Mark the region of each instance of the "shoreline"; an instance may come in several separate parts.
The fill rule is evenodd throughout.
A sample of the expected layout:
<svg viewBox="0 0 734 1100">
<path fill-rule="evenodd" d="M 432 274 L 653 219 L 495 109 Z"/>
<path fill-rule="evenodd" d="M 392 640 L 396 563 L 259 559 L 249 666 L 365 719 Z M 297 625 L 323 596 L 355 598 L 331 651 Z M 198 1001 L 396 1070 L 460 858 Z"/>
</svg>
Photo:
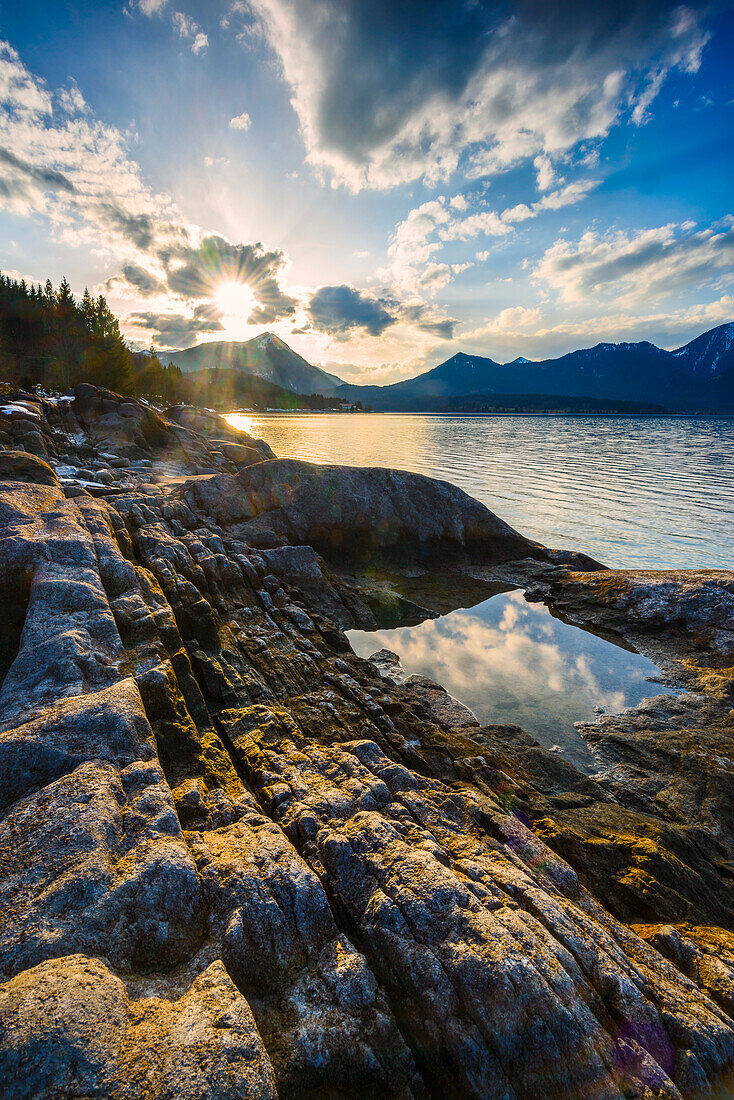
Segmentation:
<svg viewBox="0 0 734 1100">
<path fill-rule="evenodd" d="M 0 440 L 0 581 L 5 620 L 0 657 L 0 901 L 7 916 L 0 938 L 0 1046 L 8 1087 L 41 1096 L 44 1065 L 74 1094 L 162 1095 L 174 1082 L 189 1095 L 314 1095 L 495 1096 L 497 1081 L 511 1078 L 517 1100 L 585 1094 L 590 1061 L 599 1095 L 641 1095 L 653 1080 L 660 1096 L 696 1097 L 734 1082 L 734 572 L 723 570 L 610 570 L 587 556 L 533 543 L 457 488 L 416 474 L 359 467 L 322 467 L 282 458 L 214 413 L 180 407 L 168 414 L 86 385 L 65 403 L 21 396 Z M 437 615 L 502 583 L 518 585 L 557 615 L 593 631 L 607 631 L 646 654 L 683 690 L 582 727 L 599 769 L 589 778 L 515 726 L 479 726 L 436 684 L 401 683 L 352 652 L 344 630 Z M 532 1051 L 523 1039 L 533 1019 Z"/>
</svg>

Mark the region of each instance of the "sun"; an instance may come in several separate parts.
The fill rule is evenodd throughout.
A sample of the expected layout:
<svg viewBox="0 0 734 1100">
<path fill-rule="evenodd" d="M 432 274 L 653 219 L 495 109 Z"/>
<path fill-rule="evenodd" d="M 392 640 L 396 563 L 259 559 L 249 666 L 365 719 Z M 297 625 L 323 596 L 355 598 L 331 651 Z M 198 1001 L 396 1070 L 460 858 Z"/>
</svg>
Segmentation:
<svg viewBox="0 0 734 1100">
<path fill-rule="evenodd" d="M 215 300 L 223 315 L 229 318 L 246 321 L 252 310 L 255 300 L 252 290 L 247 284 L 232 281 L 228 281 L 220 284 L 215 293 Z"/>
</svg>

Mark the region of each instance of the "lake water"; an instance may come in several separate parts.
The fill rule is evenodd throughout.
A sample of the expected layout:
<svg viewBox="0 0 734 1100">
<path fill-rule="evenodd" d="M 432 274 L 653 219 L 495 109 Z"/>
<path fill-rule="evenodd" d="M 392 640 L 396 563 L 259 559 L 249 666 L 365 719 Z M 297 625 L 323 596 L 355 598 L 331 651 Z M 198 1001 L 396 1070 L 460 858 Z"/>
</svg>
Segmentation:
<svg viewBox="0 0 734 1100">
<path fill-rule="evenodd" d="M 231 420 L 267 441 L 279 457 L 295 457 L 316 462 L 401 468 L 450 481 L 478 499 L 521 532 L 549 546 L 582 550 L 613 567 L 734 567 L 734 419 L 725 417 L 509 416 L 431 416 L 414 414 L 246 414 Z"/>
<path fill-rule="evenodd" d="M 383 647 L 399 654 L 405 671 L 429 677 L 471 708 L 482 724 L 518 724 L 546 747 L 559 750 L 576 765 L 588 770 L 592 759 L 573 723 L 594 720 L 598 712 L 617 713 L 650 697 L 670 690 L 649 680 L 661 674 L 649 659 L 552 617 L 545 605 L 527 603 L 521 591 L 498 594 L 472 608 L 459 610 L 416 626 L 370 632 L 348 631 L 348 637 L 355 652 L 366 658 Z"/>
</svg>

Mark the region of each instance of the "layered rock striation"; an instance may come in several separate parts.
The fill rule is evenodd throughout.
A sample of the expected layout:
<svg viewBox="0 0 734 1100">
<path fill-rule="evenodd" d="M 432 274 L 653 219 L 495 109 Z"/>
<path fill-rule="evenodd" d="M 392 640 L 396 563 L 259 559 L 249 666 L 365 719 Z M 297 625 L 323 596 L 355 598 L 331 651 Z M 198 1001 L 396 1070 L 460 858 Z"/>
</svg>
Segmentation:
<svg viewBox="0 0 734 1100">
<path fill-rule="evenodd" d="M 447 552 L 456 571 L 523 572 L 547 588 L 586 584 L 583 577 L 450 487 L 410 475 L 330 469 L 267 460 L 230 475 L 176 485 L 122 485 L 103 499 L 57 479 L 50 465 L 0 452 L 0 597 L 4 621 L 0 657 L 0 1092 L 15 1097 L 478 1098 L 691 1098 L 731 1096 L 734 1057 L 732 912 L 726 868 L 731 852 L 728 764 L 719 765 L 720 791 L 693 823 L 683 824 L 687 796 L 665 798 L 644 782 L 633 800 L 630 761 L 595 778 L 583 776 L 518 730 L 479 729 L 425 686 L 398 682 L 352 652 L 343 629 L 375 622 L 374 607 L 346 558 L 359 557 L 403 567 L 409 554 L 424 564 Z M 632 878 L 644 838 L 648 853 L 646 889 L 603 888 L 603 867 Z M 704 706 L 722 738 L 728 695 L 722 672 Z M 99 448 L 80 414 L 77 447 Z"/>
</svg>

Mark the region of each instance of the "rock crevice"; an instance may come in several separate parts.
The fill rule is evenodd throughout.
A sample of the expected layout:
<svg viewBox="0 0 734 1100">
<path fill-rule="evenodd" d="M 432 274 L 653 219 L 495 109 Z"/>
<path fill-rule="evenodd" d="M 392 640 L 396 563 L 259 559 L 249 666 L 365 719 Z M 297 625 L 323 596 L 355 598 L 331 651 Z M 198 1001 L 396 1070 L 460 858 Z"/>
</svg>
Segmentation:
<svg viewBox="0 0 734 1100">
<path fill-rule="evenodd" d="M 442 699 L 439 686 L 394 681 L 352 653 L 342 629 L 375 624 L 374 603 L 340 558 L 351 546 L 400 568 L 411 548 L 422 569 L 448 538 L 453 569 L 495 571 L 495 582 L 525 569 L 547 596 L 579 589 L 585 609 L 633 638 L 636 613 L 661 636 L 644 603 L 619 604 L 620 576 L 578 572 L 524 538 L 456 491 L 423 478 L 409 510 L 410 476 L 378 471 L 321 470 L 266 459 L 235 474 L 160 488 L 119 488 L 104 500 L 65 489 L 34 466 L 10 462 L 0 483 L 0 576 L 29 582 L 8 586 L 6 672 L 0 692 L 0 1049 L 8 1096 L 335 1098 L 692 1098 L 729 1095 L 734 1065 L 732 914 L 727 876 L 732 850 L 724 663 L 728 578 L 695 630 L 698 684 L 714 666 L 718 677 L 699 708 L 712 732 L 705 761 L 696 763 L 687 710 L 677 725 L 635 724 L 632 714 L 585 731 L 606 768 L 588 778 L 514 728 L 480 727 Z M 83 394 L 87 417 L 124 416 Z M 689 630 L 695 601 L 690 588 L 680 630 Z"/>
</svg>

